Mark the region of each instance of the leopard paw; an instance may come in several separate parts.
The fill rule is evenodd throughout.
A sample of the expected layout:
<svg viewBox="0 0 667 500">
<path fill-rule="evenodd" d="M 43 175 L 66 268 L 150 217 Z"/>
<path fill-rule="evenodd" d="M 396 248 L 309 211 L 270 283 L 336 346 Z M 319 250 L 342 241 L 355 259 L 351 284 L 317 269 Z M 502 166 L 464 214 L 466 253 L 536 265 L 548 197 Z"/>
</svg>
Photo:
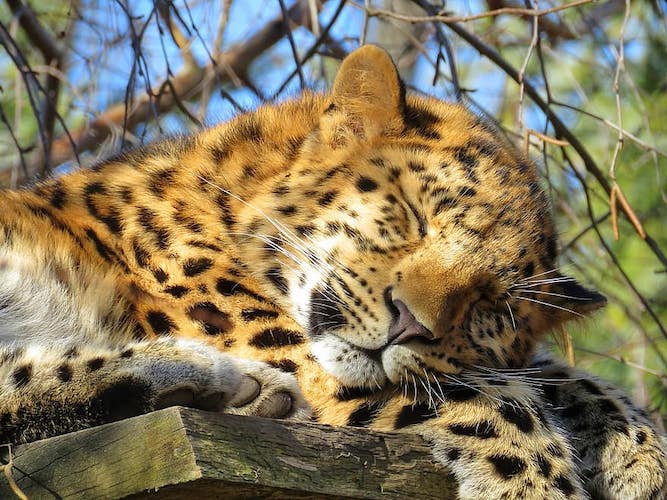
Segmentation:
<svg viewBox="0 0 667 500">
<path fill-rule="evenodd" d="M 271 418 L 287 418 L 302 419 L 310 416 L 310 410 L 302 395 L 294 376 L 264 363 L 236 357 L 223 353 L 212 347 L 195 341 L 178 340 L 168 344 L 171 350 L 172 362 L 162 366 L 162 373 L 156 373 L 155 378 L 164 380 L 167 371 L 171 372 L 169 383 L 165 384 L 156 393 L 154 404 L 155 410 L 171 406 L 185 406 L 210 411 L 218 411 L 241 415 L 250 415 Z"/>
<path fill-rule="evenodd" d="M 270 418 L 287 418 L 295 420 L 304 420 L 311 416 L 311 411 L 300 390 L 295 377 L 267 364 L 250 360 L 236 358 L 235 362 L 243 377 L 235 394 L 224 411 L 231 414 L 260 416 Z"/>
</svg>

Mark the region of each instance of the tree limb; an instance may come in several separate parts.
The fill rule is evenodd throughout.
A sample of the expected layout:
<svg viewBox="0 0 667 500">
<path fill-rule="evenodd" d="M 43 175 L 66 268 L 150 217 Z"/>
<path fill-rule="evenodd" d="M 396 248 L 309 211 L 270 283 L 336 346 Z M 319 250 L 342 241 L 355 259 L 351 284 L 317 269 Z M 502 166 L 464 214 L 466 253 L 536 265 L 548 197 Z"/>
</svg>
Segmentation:
<svg viewBox="0 0 667 500">
<path fill-rule="evenodd" d="M 76 147 L 76 154 L 93 150 L 109 137 L 114 129 L 122 128 L 125 119 L 126 128 L 130 129 L 146 120 L 154 113 L 163 114 L 171 110 L 180 100 L 193 98 L 201 92 L 203 80 L 208 71 L 214 71 L 221 84 L 230 81 L 231 77 L 226 68 L 238 75 L 245 75 L 249 66 L 255 59 L 285 36 L 288 24 L 279 16 L 269 22 L 249 39 L 235 45 L 220 55 L 218 59 L 203 67 L 188 65 L 166 83 L 162 82 L 156 88 L 160 97 L 156 100 L 149 95 L 143 95 L 137 99 L 131 109 L 126 110 L 125 100 L 109 107 L 91 122 L 80 128 L 71 131 L 70 134 Z M 52 164 L 57 165 L 73 159 L 75 155 L 68 137 L 59 137 L 52 142 L 51 159 Z M 300 0 L 287 11 L 291 22 L 309 26 L 308 1 Z M 32 158 L 28 163 L 28 171 L 33 173 L 40 170 L 39 159 Z M 19 183 L 27 181 L 19 178 Z"/>
</svg>

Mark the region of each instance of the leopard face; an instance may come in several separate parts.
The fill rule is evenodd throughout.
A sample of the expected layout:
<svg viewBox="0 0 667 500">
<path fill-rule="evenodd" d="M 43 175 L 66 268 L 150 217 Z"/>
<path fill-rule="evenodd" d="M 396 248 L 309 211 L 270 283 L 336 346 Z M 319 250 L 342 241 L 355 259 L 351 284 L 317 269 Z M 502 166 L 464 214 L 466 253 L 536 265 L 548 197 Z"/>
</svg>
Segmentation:
<svg viewBox="0 0 667 500">
<path fill-rule="evenodd" d="M 334 85 L 331 103 L 302 145 L 292 167 L 276 180 L 271 192 L 259 194 L 247 206 L 247 218 L 282 265 L 272 270 L 284 305 L 312 339 L 312 352 L 323 367 L 346 385 L 372 387 L 416 378 L 426 379 L 477 365 L 500 367 L 521 366 L 542 334 L 561 322 L 601 305 L 605 299 L 557 273 L 553 223 L 534 166 L 466 108 L 426 98 L 405 97 L 391 60 L 378 48 L 366 47 L 345 60 Z"/>
</svg>

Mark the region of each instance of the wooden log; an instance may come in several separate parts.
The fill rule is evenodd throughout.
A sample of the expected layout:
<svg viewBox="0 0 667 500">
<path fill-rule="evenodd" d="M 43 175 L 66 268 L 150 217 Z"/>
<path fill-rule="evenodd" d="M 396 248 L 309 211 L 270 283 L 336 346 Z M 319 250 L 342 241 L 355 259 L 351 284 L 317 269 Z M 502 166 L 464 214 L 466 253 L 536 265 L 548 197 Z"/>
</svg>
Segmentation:
<svg viewBox="0 0 667 500">
<path fill-rule="evenodd" d="M 19 488 L 32 500 L 47 498 L 184 498 L 327 498 L 340 497 L 363 498 L 451 498 L 456 490 L 454 480 L 448 471 L 434 461 L 426 444 L 419 436 L 375 432 L 357 428 L 323 426 L 315 424 L 216 414 L 178 407 L 174 407 L 126 420 L 16 447 L 12 449 L 14 464 L 11 473 Z M 13 498 L 6 478 L 0 478 L 0 498 Z M 6 464 L 8 457 L 6 449 L 2 460 Z"/>
</svg>

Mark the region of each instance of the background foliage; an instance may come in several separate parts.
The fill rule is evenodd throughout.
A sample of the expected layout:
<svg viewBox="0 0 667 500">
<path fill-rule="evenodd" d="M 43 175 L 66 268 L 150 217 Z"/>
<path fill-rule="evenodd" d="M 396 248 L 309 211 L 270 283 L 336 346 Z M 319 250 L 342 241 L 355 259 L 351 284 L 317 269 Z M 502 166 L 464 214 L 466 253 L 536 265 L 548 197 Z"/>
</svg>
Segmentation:
<svg viewBox="0 0 667 500">
<path fill-rule="evenodd" d="M 477 0 L 438 2 L 422 0 L 74 0 L 68 2 L 5 0 L 0 5 L 0 152 L 0 183 L 13 186 L 89 164 L 100 156 L 162 136 L 190 131 L 275 99 L 284 99 L 304 88 L 326 89 L 341 57 L 363 42 L 374 42 L 389 49 L 411 90 L 464 102 L 493 121 L 538 161 L 559 222 L 564 269 L 599 288 L 611 299 L 608 308 L 591 320 L 568 328 L 577 364 L 627 387 L 639 402 L 667 414 L 667 257 L 667 22 L 662 0 L 524 0 Z"/>
</svg>

